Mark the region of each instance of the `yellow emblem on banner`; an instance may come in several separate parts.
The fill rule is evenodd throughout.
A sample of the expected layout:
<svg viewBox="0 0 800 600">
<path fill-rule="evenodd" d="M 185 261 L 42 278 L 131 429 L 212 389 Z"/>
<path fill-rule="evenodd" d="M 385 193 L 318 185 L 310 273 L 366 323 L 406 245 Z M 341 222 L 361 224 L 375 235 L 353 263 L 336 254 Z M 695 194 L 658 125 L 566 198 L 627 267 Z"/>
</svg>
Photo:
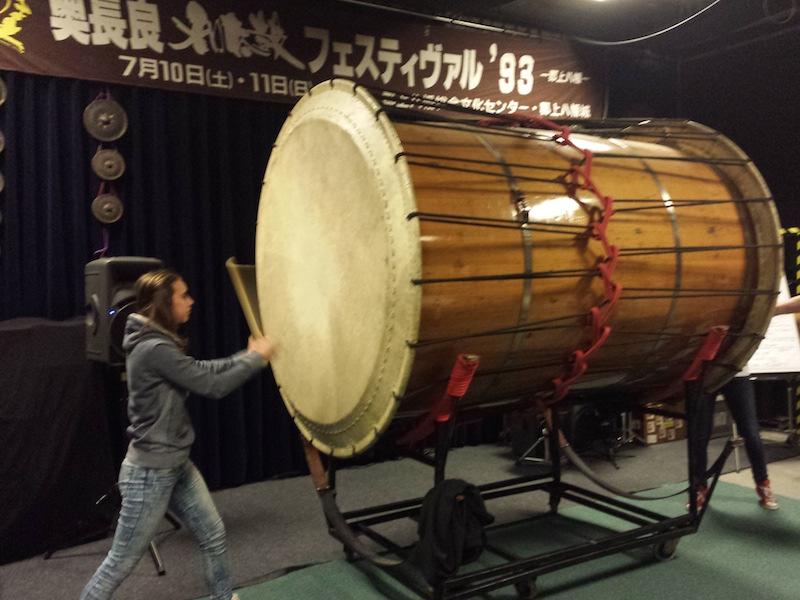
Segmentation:
<svg viewBox="0 0 800 600">
<path fill-rule="evenodd" d="M 0 20 L 0 42 L 13 48 L 22 54 L 25 50 L 23 43 L 14 37 L 21 31 L 20 22 L 33 12 L 32 11 L 25 0 L 18 0 L 12 4 L 12 0 L 7 0 L 0 12 L 0 16 L 8 12 L 9 8 L 14 8 L 11 12 Z"/>
</svg>

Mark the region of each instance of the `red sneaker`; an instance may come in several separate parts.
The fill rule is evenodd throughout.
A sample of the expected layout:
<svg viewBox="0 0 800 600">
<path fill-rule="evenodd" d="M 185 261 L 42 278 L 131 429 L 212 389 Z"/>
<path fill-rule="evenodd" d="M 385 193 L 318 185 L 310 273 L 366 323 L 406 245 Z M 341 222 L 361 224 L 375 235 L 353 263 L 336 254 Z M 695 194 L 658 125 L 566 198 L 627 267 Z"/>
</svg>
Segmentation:
<svg viewBox="0 0 800 600">
<path fill-rule="evenodd" d="M 697 508 L 698 511 L 702 510 L 706 503 L 707 498 L 708 494 L 708 486 L 700 486 L 698 489 L 696 498 Z M 686 506 L 686 510 L 691 510 L 690 502 L 687 502 Z"/>
<path fill-rule="evenodd" d="M 777 510 L 779 506 L 775 498 L 771 489 L 770 481 L 767 479 L 756 485 L 756 491 L 759 497 L 759 506 L 768 510 Z"/>
</svg>

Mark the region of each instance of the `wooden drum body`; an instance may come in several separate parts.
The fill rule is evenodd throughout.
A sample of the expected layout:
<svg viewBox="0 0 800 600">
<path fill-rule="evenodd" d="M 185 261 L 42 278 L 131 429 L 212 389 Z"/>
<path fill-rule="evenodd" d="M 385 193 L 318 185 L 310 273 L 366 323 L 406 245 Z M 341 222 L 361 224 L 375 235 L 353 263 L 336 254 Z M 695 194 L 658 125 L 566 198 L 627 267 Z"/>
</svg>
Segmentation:
<svg viewBox="0 0 800 600">
<path fill-rule="evenodd" d="M 262 323 L 282 348 L 272 366 L 284 400 L 302 433 L 322 452 L 347 457 L 367 449 L 396 417 L 422 415 L 443 392 L 457 354 L 479 354 L 481 362 L 463 406 L 485 407 L 553 396 L 553 380 L 568 375 L 575 350 L 585 349 L 593 336 L 590 311 L 608 306 L 609 289 L 597 270 L 609 250 L 593 233 L 592 225 L 609 212 L 606 240 L 620 251 L 612 281 L 623 290 L 608 315 L 609 336 L 588 359 L 588 368 L 571 389 L 625 388 L 645 400 L 677 381 L 688 368 L 712 326 L 728 327 L 728 334 L 707 381 L 714 388 L 730 378 L 755 350 L 773 312 L 782 262 L 777 219 L 766 185 L 748 158 L 724 136 L 694 123 L 669 121 L 603 124 L 596 130 L 575 128 L 568 138 L 578 148 L 564 145 L 553 130 L 481 125 L 475 120 L 441 121 L 437 113 L 390 113 L 367 91 L 343 80 L 320 84 L 298 103 L 281 131 L 267 167 L 259 210 L 256 245 L 256 274 Z M 591 151 L 591 182 L 602 195 L 569 186 L 571 169 L 587 162 L 582 150 Z M 604 211 L 603 196 L 613 197 L 613 211 Z"/>
</svg>

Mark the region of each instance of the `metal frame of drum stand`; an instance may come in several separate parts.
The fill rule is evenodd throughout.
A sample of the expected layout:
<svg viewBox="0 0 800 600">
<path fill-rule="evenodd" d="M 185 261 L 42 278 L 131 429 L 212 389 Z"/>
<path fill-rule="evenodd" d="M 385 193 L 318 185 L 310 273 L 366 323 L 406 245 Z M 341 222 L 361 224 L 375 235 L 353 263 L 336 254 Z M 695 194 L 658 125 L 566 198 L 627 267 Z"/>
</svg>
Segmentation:
<svg viewBox="0 0 800 600">
<path fill-rule="evenodd" d="M 685 384 L 686 398 L 687 441 L 689 456 L 689 511 L 679 517 L 666 517 L 627 502 L 562 481 L 557 415 L 553 412 L 552 430 L 548 438 L 551 472 L 539 475 L 515 478 L 477 486 L 484 501 L 526 492 L 543 491 L 548 493 L 551 513 L 557 513 L 560 499 L 566 499 L 636 525 L 634 529 L 609 535 L 601 539 L 527 557 L 519 557 L 488 544 L 486 549 L 509 562 L 500 565 L 449 577 L 436 585 L 429 585 L 407 560 L 411 548 L 402 548 L 371 527 L 403 518 L 416 518 L 422 506 L 422 497 L 340 513 L 335 498 L 335 459 L 330 459 L 327 471 L 323 473 L 319 453 L 306 442 L 306 457 L 323 506 L 330 534 L 342 543 L 347 559 L 365 558 L 423 597 L 437 599 L 465 598 L 513 584 L 521 598 L 534 598 L 536 591 L 536 578 L 541 575 L 591 560 L 637 548 L 652 546 L 655 558 L 665 560 L 674 556 L 680 537 L 697 531 L 707 504 L 698 510 L 695 491 L 711 477 L 706 501 L 710 499 L 725 462 L 733 447 L 730 439 L 716 461 L 706 473 L 695 473 L 694 452 L 707 449 L 696 446 L 701 427 L 706 427 L 713 418 L 714 396 L 702 392 L 702 381 L 690 381 Z M 434 468 L 434 483 L 444 481 L 447 457 L 456 420 L 454 414 L 448 420 L 439 419 L 436 425 L 435 457 L 416 456 Z M 374 552 L 363 544 L 359 536 L 367 537 L 382 547 L 383 552 Z M 517 521 L 488 527 L 487 532 L 521 522 Z M 403 560 L 386 560 L 386 553 L 397 555 Z"/>
</svg>

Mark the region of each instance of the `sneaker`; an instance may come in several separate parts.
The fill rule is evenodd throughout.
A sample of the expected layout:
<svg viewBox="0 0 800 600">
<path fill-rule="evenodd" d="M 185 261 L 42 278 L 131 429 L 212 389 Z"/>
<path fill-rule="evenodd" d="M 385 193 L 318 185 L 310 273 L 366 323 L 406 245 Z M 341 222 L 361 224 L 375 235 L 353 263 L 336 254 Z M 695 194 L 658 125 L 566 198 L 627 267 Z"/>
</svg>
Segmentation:
<svg viewBox="0 0 800 600">
<path fill-rule="evenodd" d="M 708 486 L 700 486 L 697 492 L 696 500 L 697 502 L 697 510 L 700 511 L 703 509 L 706 503 L 708 492 Z M 686 510 L 690 510 L 691 508 L 690 502 L 686 502 Z"/>
<path fill-rule="evenodd" d="M 770 481 L 768 479 L 756 485 L 756 491 L 759 497 L 759 505 L 763 508 L 770 510 L 777 510 L 779 506 L 775 498 L 771 489 Z"/>
</svg>

